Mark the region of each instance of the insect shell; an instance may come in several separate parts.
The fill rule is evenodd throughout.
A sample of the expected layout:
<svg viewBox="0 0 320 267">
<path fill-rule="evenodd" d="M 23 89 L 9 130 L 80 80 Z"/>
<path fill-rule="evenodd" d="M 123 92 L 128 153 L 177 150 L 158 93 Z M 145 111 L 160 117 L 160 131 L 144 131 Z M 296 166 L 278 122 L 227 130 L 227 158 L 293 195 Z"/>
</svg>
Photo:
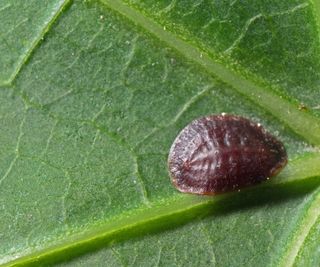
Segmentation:
<svg viewBox="0 0 320 267">
<path fill-rule="evenodd" d="M 221 114 L 223 115 L 213 115 L 200 118 L 193 121 L 182 130 L 176 138 L 171 147 L 168 159 L 168 166 L 172 182 L 179 191 L 189 193 L 204 195 L 210 195 L 237 190 L 249 186 L 257 184 L 277 174 L 287 163 L 287 155 L 284 145 L 260 125 L 240 116 Z"/>
</svg>

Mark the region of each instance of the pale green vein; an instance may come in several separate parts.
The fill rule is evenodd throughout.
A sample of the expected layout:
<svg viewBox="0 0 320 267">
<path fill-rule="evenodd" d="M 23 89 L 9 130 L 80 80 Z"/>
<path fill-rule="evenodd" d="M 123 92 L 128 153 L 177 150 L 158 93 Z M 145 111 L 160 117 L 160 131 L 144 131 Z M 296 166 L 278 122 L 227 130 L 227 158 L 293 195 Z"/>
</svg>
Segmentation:
<svg viewBox="0 0 320 267">
<path fill-rule="evenodd" d="M 26 114 L 25 114 L 20 124 L 19 129 L 19 134 L 17 139 L 16 146 L 14 152 L 14 156 L 11 162 L 10 163 L 8 168 L 4 175 L 1 177 L 0 178 L 0 185 L 2 184 L 4 180 L 8 177 L 17 161 L 20 155 L 19 156 L 19 151 L 21 140 L 24 134 L 23 132 L 23 128 L 26 120 Z"/>
<path fill-rule="evenodd" d="M 210 210 L 214 212 L 214 207 L 218 207 L 221 200 L 231 198 L 239 193 L 230 193 L 212 197 L 205 197 L 183 194 L 176 195 L 164 203 L 162 202 L 154 203 L 151 208 L 141 208 L 127 213 L 108 221 L 102 225 L 93 225 L 91 230 L 69 236 L 50 247 L 43 249 L 43 247 L 35 248 L 31 254 L 27 255 L 11 255 L 11 261 L 3 263 L 2 267 L 7 266 L 17 266 L 39 264 L 43 261 L 50 259 L 53 261 L 63 255 L 67 255 L 78 250 L 81 252 L 83 248 L 95 247 L 97 243 L 107 244 L 111 244 L 115 241 L 130 238 L 131 234 L 145 232 L 153 227 L 162 224 L 158 222 L 170 222 L 170 220 L 180 218 L 184 216 L 201 213 Z M 275 187 L 284 184 L 288 184 L 296 182 L 307 184 L 310 179 L 315 177 L 320 180 L 320 153 L 315 153 L 290 162 L 285 170 L 278 176 L 263 184 L 250 189 L 250 192 L 260 194 L 261 187 Z M 318 215 L 311 208 L 310 215 L 305 218 L 311 226 L 314 216 Z M 312 207 L 316 207 L 319 203 L 319 199 L 313 203 Z M 298 242 L 296 247 L 299 248 Z"/>
<path fill-rule="evenodd" d="M 298 255 L 310 231 L 316 222 L 320 215 L 320 194 L 318 189 L 314 194 L 314 196 L 311 201 L 309 206 L 302 220 L 299 224 L 300 227 L 297 230 L 294 235 L 294 237 L 285 254 L 281 261 L 281 266 L 293 266 Z"/>
<path fill-rule="evenodd" d="M 43 39 L 46 34 L 50 29 L 52 24 L 56 21 L 57 18 L 62 12 L 71 2 L 71 0 L 66 0 L 62 2 L 55 12 L 52 12 L 51 15 L 44 25 L 44 26 L 41 31 L 39 31 L 38 35 L 32 40 L 31 44 L 23 55 L 19 60 L 14 70 L 8 80 L 4 81 L 0 85 L 1 86 L 7 86 L 11 85 L 20 72 L 22 68 L 26 63 L 29 59 L 35 49 Z"/>
<path fill-rule="evenodd" d="M 240 34 L 236 40 L 232 43 L 230 47 L 226 49 L 223 53 L 227 54 L 231 54 L 234 49 L 235 48 L 236 48 L 246 35 L 250 27 L 259 19 L 264 18 L 268 18 L 277 16 L 281 16 L 291 14 L 301 9 L 305 8 L 309 6 L 309 3 L 303 3 L 287 10 L 278 12 L 272 13 L 268 15 L 264 15 L 261 13 L 258 14 L 249 19 L 245 24 L 243 29 L 242 29 Z"/>
<path fill-rule="evenodd" d="M 149 138 L 154 135 L 154 134 L 167 127 L 171 126 L 176 123 L 191 106 L 208 93 L 213 88 L 210 86 L 205 86 L 205 87 L 193 96 L 186 102 L 183 104 L 181 108 L 173 118 L 173 119 L 164 125 L 159 126 L 154 128 L 145 136 L 134 146 L 134 151 Z"/>
<path fill-rule="evenodd" d="M 208 92 L 213 88 L 210 86 L 206 86 L 196 94 L 189 99 L 182 107 L 180 110 L 173 119 L 173 120 L 168 123 L 168 125 L 171 125 L 177 122 L 186 111 L 195 103 Z"/>
<path fill-rule="evenodd" d="M 238 46 L 239 44 L 243 39 L 246 35 L 250 26 L 257 20 L 263 17 L 264 16 L 260 13 L 253 17 L 248 20 L 245 25 L 241 32 L 241 33 L 238 37 L 231 45 L 231 46 L 224 51 L 225 54 L 231 54 L 231 53 L 234 49 L 234 48 Z"/>
<path fill-rule="evenodd" d="M 134 174 L 136 178 L 138 181 L 139 187 L 141 192 L 142 198 L 143 203 L 147 205 L 149 207 L 151 207 L 151 202 L 149 201 L 148 194 L 146 189 L 145 182 L 144 182 L 139 169 L 138 160 L 136 156 L 134 156 Z"/>
<path fill-rule="evenodd" d="M 200 65 L 209 73 L 216 76 L 236 90 L 272 114 L 288 126 L 295 132 L 314 145 L 320 145 L 320 121 L 307 112 L 300 111 L 296 105 L 286 100 L 279 96 L 271 90 L 264 88 L 234 72 L 222 64 L 213 60 L 210 56 L 192 45 L 181 39 L 172 33 L 167 31 L 162 27 L 136 10 L 119 0 L 100 0 L 108 7 L 121 14 L 146 30 L 168 45 L 175 49 L 189 60 L 194 62 Z"/>
</svg>

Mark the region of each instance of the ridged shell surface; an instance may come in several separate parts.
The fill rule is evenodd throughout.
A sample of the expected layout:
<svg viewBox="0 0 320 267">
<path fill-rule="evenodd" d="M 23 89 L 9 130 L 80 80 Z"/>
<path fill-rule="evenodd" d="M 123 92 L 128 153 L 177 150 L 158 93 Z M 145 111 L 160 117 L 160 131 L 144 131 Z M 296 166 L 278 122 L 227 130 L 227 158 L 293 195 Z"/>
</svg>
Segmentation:
<svg viewBox="0 0 320 267">
<path fill-rule="evenodd" d="M 287 156 L 285 148 L 283 144 L 261 126 L 243 117 L 232 115 L 213 115 L 194 120 L 182 130 L 175 140 L 171 147 L 168 159 L 168 165 L 171 178 L 173 183 L 179 191 L 189 193 L 209 195 L 232 191 L 248 186 L 257 184 L 278 173 L 287 164 Z"/>
</svg>

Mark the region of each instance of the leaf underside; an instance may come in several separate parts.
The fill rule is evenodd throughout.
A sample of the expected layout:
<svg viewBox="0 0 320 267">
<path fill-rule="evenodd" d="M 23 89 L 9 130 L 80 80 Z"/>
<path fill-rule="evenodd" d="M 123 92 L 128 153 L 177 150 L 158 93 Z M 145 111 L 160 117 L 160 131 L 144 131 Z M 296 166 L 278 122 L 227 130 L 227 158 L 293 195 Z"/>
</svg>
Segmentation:
<svg viewBox="0 0 320 267">
<path fill-rule="evenodd" d="M 0 130 L 0 264 L 7 266 L 47 265 L 76 266 L 129 266 L 318 266 L 320 262 L 319 250 L 320 226 L 320 160 L 319 25 L 320 3 L 311 1 L 150 1 L 122 0 L 80 1 L 5 1 L 0 2 L 0 113 L 2 126 Z M 262 185 L 239 192 L 210 197 L 193 196 L 179 193 L 171 185 L 166 164 L 168 151 L 174 138 L 184 126 L 197 117 L 223 112 L 242 115 L 262 124 L 285 143 L 290 163 L 281 174 Z"/>
</svg>

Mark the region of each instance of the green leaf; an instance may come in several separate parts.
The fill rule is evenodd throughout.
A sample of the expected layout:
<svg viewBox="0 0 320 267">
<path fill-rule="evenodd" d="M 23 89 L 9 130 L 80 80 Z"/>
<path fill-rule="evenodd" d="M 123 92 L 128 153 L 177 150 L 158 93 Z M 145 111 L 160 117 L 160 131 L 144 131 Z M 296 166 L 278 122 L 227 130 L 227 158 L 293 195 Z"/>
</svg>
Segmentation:
<svg viewBox="0 0 320 267">
<path fill-rule="evenodd" d="M 47 265 L 80 266 L 136 266 L 197 266 L 206 265 L 229 266 L 319 266 L 320 183 L 320 132 L 319 83 L 320 77 L 319 24 L 320 4 L 312 1 L 131 1 L 110 0 L 92 1 L 57 1 L 1 1 L 0 6 L 0 115 L 2 126 L 0 130 L 0 264 L 7 266 Z M 262 124 L 284 142 L 288 152 L 289 164 L 280 175 L 259 186 L 238 192 L 211 197 L 191 196 L 177 192 L 170 183 L 166 163 L 169 148 L 177 133 L 194 118 L 222 112 L 239 114 Z"/>
</svg>

